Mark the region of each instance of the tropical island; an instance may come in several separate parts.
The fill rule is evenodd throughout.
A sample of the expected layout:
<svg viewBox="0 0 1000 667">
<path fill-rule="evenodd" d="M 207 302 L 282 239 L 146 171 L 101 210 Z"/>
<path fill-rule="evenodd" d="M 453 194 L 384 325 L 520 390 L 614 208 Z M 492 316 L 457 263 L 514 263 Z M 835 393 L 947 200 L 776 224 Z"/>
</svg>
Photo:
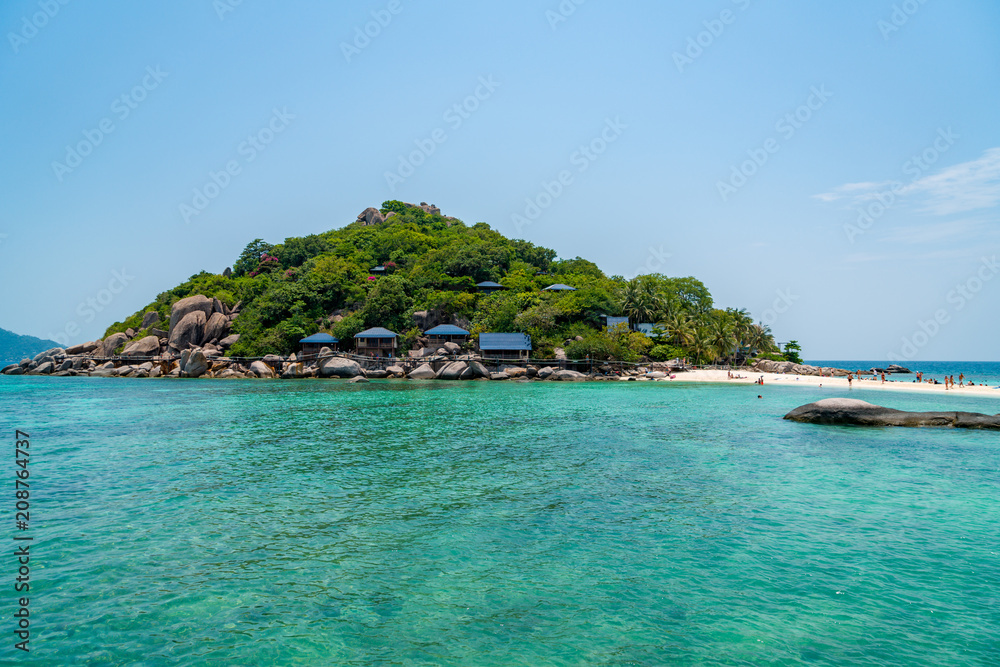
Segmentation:
<svg viewBox="0 0 1000 667">
<path fill-rule="evenodd" d="M 280 375 L 288 362 L 301 362 L 342 355 L 412 359 L 461 355 L 521 361 L 533 359 L 594 362 L 704 364 L 716 362 L 739 365 L 754 357 L 800 365 L 799 349 L 794 340 L 780 352 L 768 327 L 754 322 L 746 309 L 716 308 L 708 288 L 696 278 L 648 274 L 629 279 L 607 275 L 594 263 L 583 258 L 558 259 L 556 251 L 521 240 L 509 239 L 482 222 L 469 226 L 432 205 L 391 200 L 363 211 L 355 221 L 339 229 L 272 244 L 257 238 L 249 243 L 231 267 L 218 274 L 202 272 L 158 296 L 148 306 L 109 327 L 101 340 L 49 352 L 51 367 L 40 358 L 7 367 L 2 372 L 42 374 L 102 369 L 95 362 L 65 364 L 65 357 L 82 356 L 119 366 L 108 359 L 143 360 L 164 374 L 195 375 L 184 370 L 188 357 L 204 358 L 202 374 L 212 377 L 222 360 L 248 361 L 232 374 L 261 376 L 247 367 L 263 359 L 273 375 Z M 291 377 L 309 376 L 308 368 L 299 368 Z"/>
</svg>

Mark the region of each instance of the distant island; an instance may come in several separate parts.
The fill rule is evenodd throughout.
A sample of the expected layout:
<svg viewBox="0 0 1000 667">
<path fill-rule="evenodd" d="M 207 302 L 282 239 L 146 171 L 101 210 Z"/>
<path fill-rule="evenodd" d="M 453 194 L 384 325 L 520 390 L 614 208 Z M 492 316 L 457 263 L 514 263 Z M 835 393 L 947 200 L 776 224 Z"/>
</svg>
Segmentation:
<svg viewBox="0 0 1000 667">
<path fill-rule="evenodd" d="M 12 363 L 16 363 L 27 357 L 33 357 L 40 352 L 60 345 L 54 341 L 34 337 L 26 335 L 19 335 L 13 332 L 0 328 L 0 366 L 5 366 Z"/>
</svg>

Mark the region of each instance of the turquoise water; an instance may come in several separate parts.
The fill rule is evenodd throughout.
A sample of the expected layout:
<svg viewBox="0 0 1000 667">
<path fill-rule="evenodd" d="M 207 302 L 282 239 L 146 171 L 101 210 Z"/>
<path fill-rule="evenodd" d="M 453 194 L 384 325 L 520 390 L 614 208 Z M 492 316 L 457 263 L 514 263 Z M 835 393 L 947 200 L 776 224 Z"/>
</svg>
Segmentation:
<svg viewBox="0 0 1000 667">
<path fill-rule="evenodd" d="M 977 384 L 986 383 L 992 387 L 1000 386 L 1000 362 L 940 361 L 913 361 L 900 364 L 915 372 L 923 372 L 926 378 L 932 378 L 942 381 L 946 375 L 953 375 L 958 383 L 960 373 Z M 867 370 L 873 368 L 886 368 L 891 362 L 883 361 L 859 360 L 845 361 L 827 361 L 810 361 L 806 363 L 827 367 L 843 368 L 849 370 Z M 892 380 L 907 382 L 913 380 L 914 375 L 893 375 Z"/>
<path fill-rule="evenodd" d="M 361 665 L 659 665 L 664 664 L 997 665 L 1000 647 L 1000 434 L 993 432 L 822 427 L 782 421 L 787 409 L 837 393 L 830 389 L 665 383 L 342 383 L 2 377 L 0 407 L 11 460 L 15 427 L 32 435 L 32 652 L 19 665 Z M 1000 413 L 1000 400 L 854 390 L 851 395 L 904 409 L 959 409 Z M 12 621 L 5 611 L 3 656 L 12 657 Z M 2 601 L 13 612 L 10 588 Z"/>
</svg>

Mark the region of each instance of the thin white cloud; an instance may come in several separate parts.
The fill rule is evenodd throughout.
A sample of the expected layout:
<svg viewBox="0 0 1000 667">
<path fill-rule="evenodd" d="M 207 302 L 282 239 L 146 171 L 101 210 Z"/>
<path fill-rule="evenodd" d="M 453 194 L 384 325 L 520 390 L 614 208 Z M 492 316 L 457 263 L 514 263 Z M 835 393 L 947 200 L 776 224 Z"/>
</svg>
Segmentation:
<svg viewBox="0 0 1000 667">
<path fill-rule="evenodd" d="M 907 194 L 914 193 L 925 197 L 922 210 L 938 215 L 945 215 L 995 207 L 1000 201 L 1000 148 L 994 148 L 986 151 L 981 158 L 949 167 L 935 174 L 920 179 L 903 190 Z"/>
<path fill-rule="evenodd" d="M 984 220 L 963 218 L 958 220 L 923 225 L 899 226 L 889 229 L 881 239 L 885 242 L 893 244 L 939 244 L 957 241 L 967 244 L 972 241 L 978 244 L 987 238 L 997 235 L 996 225 Z"/>
<path fill-rule="evenodd" d="M 890 181 L 874 182 L 850 183 L 838 187 L 830 192 L 814 195 L 814 197 L 825 202 L 831 202 L 847 198 L 858 200 L 866 200 L 872 198 L 878 193 L 888 189 L 892 184 L 891 180 Z"/>
<path fill-rule="evenodd" d="M 904 198 L 916 205 L 919 211 L 936 215 L 951 215 L 957 213 L 993 208 L 1000 204 L 1000 147 L 989 149 L 978 159 L 944 168 L 933 174 L 922 177 L 904 186 L 898 181 L 848 183 L 813 197 L 827 203 L 846 199 L 850 205 L 861 206 L 890 192 L 895 184 L 899 199 Z"/>
</svg>

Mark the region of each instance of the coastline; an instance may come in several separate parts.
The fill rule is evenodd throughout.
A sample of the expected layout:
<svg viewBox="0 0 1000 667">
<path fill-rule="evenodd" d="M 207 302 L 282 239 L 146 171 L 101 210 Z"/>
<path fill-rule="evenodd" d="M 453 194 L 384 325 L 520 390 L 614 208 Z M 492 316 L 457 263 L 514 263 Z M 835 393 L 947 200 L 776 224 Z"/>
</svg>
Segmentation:
<svg viewBox="0 0 1000 667">
<path fill-rule="evenodd" d="M 764 387 L 769 385 L 831 388 L 849 390 L 848 380 L 843 377 L 831 377 L 795 375 L 759 372 L 743 369 L 733 372 L 738 375 L 744 375 L 745 379 L 729 379 L 725 370 L 710 370 L 700 369 L 677 374 L 672 382 L 714 383 L 727 384 L 754 384 L 757 379 L 764 377 Z M 947 390 L 944 384 L 919 383 L 906 380 L 890 380 L 887 375 L 886 382 L 854 379 L 852 388 L 857 389 L 888 391 L 899 391 L 977 397 L 990 397 L 1000 399 L 1000 389 L 989 386 L 957 387 Z M 914 378 L 911 374 L 903 377 Z"/>
<path fill-rule="evenodd" d="M 711 384 L 732 384 L 755 385 L 757 380 L 763 376 L 765 386 L 797 387 L 814 389 L 825 388 L 848 391 L 855 389 L 949 395 L 954 396 L 983 397 L 1000 399 L 1000 387 L 984 386 L 968 386 L 946 389 L 944 384 L 919 383 L 903 380 L 889 380 L 885 382 L 869 380 L 855 380 L 850 387 L 845 377 L 797 375 L 757 372 L 745 368 L 733 372 L 743 377 L 737 379 L 728 377 L 728 371 L 720 370 L 697 369 L 678 373 L 665 377 L 650 377 L 644 374 L 621 376 L 601 376 L 591 377 L 571 371 L 562 371 L 573 376 L 569 377 L 529 377 L 525 374 L 501 378 L 496 376 L 477 378 L 481 381 L 533 382 L 561 380 L 599 382 L 623 382 L 627 381 Z M 199 378 L 186 378 L 192 380 L 230 380 L 244 379 L 257 382 L 261 380 L 310 380 L 351 382 L 349 377 L 287 377 L 276 373 L 270 377 L 262 378 L 251 375 L 240 377 L 203 376 Z M 354 381 L 389 380 L 402 380 L 422 382 L 441 381 L 452 383 L 460 378 L 426 378 L 390 376 L 386 377 L 372 373 L 366 376 L 354 377 Z M 132 375 L 121 376 L 111 373 L 84 373 L 71 375 L 77 377 L 88 377 L 148 379 L 157 379 L 156 376 Z M 12 377 L 67 377 L 61 374 L 25 374 Z M 184 379 L 161 374 L 161 379 Z M 473 378 L 462 378 L 467 382 Z"/>
</svg>

